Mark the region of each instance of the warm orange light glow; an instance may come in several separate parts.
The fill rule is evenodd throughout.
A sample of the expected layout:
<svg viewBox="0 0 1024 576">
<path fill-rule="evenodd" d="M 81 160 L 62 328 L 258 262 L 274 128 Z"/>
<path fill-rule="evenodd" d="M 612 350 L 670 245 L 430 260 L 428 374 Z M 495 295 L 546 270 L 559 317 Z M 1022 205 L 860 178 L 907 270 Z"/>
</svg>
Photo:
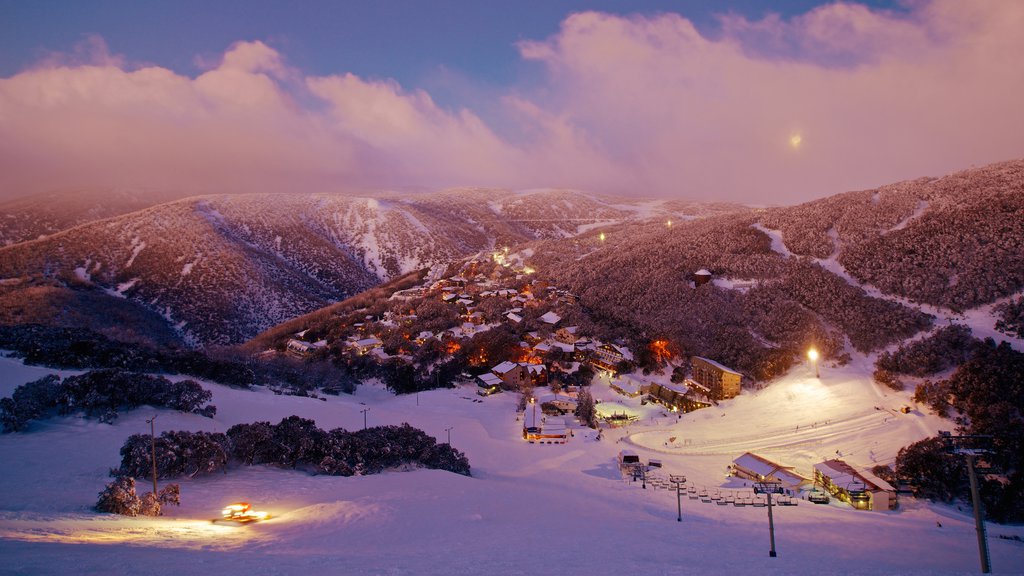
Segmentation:
<svg viewBox="0 0 1024 576">
<path fill-rule="evenodd" d="M 673 224 L 673 221 L 671 220 L 667 220 L 666 225 L 667 227 L 671 228 Z"/>
<path fill-rule="evenodd" d="M 599 235 L 599 240 L 602 242 L 604 242 L 606 238 L 606 236 L 604 232 L 601 232 Z"/>
<path fill-rule="evenodd" d="M 807 354 L 809 359 L 813 362 L 817 361 L 819 357 L 819 352 L 813 347 L 809 349 Z"/>
<path fill-rule="evenodd" d="M 461 349 L 461 345 L 457 341 L 451 340 L 446 343 L 445 348 L 445 352 L 448 354 L 453 354 L 457 352 Z"/>
<path fill-rule="evenodd" d="M 802 136 L 799 134 L 793 134 L 789 140 L 790 146 L 794 149 L 799 149 L 802 142 Z"/>
<path fill-rule="evenodd" d="M 667 340 L 654 340 L 649 345 L 649 349 L 654 357 L 655 361 L 659 363 L 673 359 L 673 354 L 668 348 L 669 344 Z"/>
<path fill-rule="evenodd" d="M 269 513 L 261 511 L 254 511 L 250 509 L 250 505 L 244 501 L 226 506 L 222 511 L 223 519 L 238 522 L 249 522 L 265 520 L 270 517 Z"/>
</svg>

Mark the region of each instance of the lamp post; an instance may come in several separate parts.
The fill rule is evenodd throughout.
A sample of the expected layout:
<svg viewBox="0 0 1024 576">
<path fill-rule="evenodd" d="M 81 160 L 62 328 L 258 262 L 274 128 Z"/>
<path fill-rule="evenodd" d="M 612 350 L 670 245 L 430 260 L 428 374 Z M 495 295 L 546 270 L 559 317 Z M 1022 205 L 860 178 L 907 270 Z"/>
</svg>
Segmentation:
<svg viewBox="0 0 1024 576">
<path fill-rule="evenodd" d="M 686 482 L 686 477 L 682 475 L 675 475 L 669 474 L 669 482 L 676 484 L 677 500 L 677 521 L 681 523 L 681 485 Z"/>
<path fill-rule="evenodd" d="M 781 486 L 779 482 L 773 481 L 763 481 L 754 483 L 754 489 L 755 493 L 764 493 L 767 497 L 767 504 L 769 525 L 770 537 L 770 547 L 769 556 L 773 558 L 777 556 L 775 546 L 774 529 L 772 507 L 772 494 L 781 492 Z"/>
<path fill-rule="evenodd" d="M 152 470 L 153 492 L 154 497 L 157 497 L 158 493 L 157 480 L 157 469 L 155 445 L 155 433 L 154 422 L 157 416 L 156 414 L 152 418 L 145 421 L 151 425 L 151 452 Z"/>
<path fill-rule="evenodd" d="M 367 429 L 367 412 L 371 409 L 368 407 L 360 411 L 364 417 L 364 430 Z"/>
<path fill-rule="evenodd" d="M 447 442 L 450 447 L 451 445 L 451 440 L 450 433 L 452 429 L 453 431 L 453 427 L 447 427 L 445 430 L 447 434 Z"/>
<path fill-rule="evenodd" d="M 815 374 L 816 378 L 820 378 L 820 374 L 818 364 L 819 354 L 815 347 L 813 347 L 808 350 L 807 354 L 809 359 L 813 364 L 815 369 Z"/>
<path fill-rule="evenodd" d="M 536 429 L 536 398 L 535 398 L 531 396 L 530 401 L 531 404 L 533 408 L 532 411 L 533 414 L 532 419 L 532 427 Z"/>
</svg>

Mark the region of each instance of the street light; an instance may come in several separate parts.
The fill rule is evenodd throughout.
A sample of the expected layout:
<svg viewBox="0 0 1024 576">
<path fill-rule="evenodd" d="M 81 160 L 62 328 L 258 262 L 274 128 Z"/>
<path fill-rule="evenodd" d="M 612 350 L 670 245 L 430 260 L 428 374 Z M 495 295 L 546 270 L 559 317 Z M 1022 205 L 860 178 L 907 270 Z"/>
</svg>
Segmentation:
<svg viewBox="0 0 1024 576">
<path fill-rule="evenodd" d="M 686 477 L 682 475 L 677 475 L 669 474 L 669 482 L 676 484 L 677 498 L 677 521 L 681 523 L 681 485 L 686 482 Z"/>
<path fill-rule="evenodd" d="M 811 347 L 807 353 L 809 359 L 813 364 L 815 368 L 815 372 L 816 378 L 820 378 L 820 374 L 818 364 L 819 354 L 815 347 Z"/>
<path fill-rule="evenodd" d="M 367 429 L 367 412 L 371 409 L 368 407 L 360 411 L 364 417 L 364 430 Z"/>
</svg>

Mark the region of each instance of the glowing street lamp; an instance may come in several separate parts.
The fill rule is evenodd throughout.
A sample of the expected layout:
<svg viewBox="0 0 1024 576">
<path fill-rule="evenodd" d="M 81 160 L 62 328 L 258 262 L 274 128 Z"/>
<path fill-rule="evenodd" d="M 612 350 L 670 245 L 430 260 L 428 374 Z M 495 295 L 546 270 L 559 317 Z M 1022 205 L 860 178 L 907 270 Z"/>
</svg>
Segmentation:
<svg viewBox="0 0 1024 576">
<path fill-rule="evenodd" d="M 807 354 L 809 359 L 813 364 L 815 368 L 815 374 L 817 378 L 820 378 L 820 374 L 818 364 L 819 354 L 815 347 L 809 349 Z"/>
<path fill-rule="evenodd" d="M 599 235 L 599 240 L 602 242 L 604 242 L 606 238 L 606 236 L 604 232 L 601 232 Z"/>
</svg>

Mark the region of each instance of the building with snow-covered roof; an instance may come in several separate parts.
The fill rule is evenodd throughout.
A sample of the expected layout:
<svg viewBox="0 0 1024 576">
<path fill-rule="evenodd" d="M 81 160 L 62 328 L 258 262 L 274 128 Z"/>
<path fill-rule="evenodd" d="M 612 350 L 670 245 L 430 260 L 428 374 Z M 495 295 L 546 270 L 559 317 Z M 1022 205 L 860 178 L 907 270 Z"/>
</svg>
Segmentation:
<svg viewBox="0 0 1024 576">
<path fill-rule="evenodd" d="M 477 376 L 477 384 L 479 388 L 477 392 L 479 395 L 486 396 L 501 392 L 502 380 L 498 376 L 491 372 L 488 372 Z"/>
<path fill-rule="evenodd" d="M 353 341 L 352 346 L 361 354 L 365 354 L 370 351 L 379 347 L 382 346 L 382 341 L 374 337 Z"/>
<path fill-rule="evenodd" d="M 561 317 L 553 311 L 549 311 L 540 317 L 540 320 L 546 324 L 555 325 L 561 320 Z"/>
<path fill-rule="evenodd" d="M 566 344 L 573 345 L 578 339 L 576 335 L 578 327 L 573 326 L 560 328 L 555 332 L 555 337 L 558 341 Z"/>
<path fill-rule="evenodd" d="M 752 453 L 747 452 L 734 460 L 731 466 L 732 473 L 735 477 L 757 481 L 779 482 L 785 488 L 797 492 L 810 483 L 810 480 L 795 472 L 793 467 L 784 466 Z"/>
<path fill-rule="evenodd" d="M 532 383 L 531 375 L 528 369 L 523 365 L 508 361 L 504 361 L 490 370 L 501 379 L 505 384 L 504 388 L 515 389 L 520 389 Z"/>
<path fill-rule="evenodd" d="M 710 396 L 716 400 L 720 400 L 734 398 L 740 394 L 742 374 L 711 359 L 695 356 L 690 359 L 693 371 L 693 379 L 699 384 L 710 391 Z"/>
<path fill-rule="evenodd" d="M 707 270 L 702 268 L 693 274 L 693 281 L 695 286 L 700 286 L 709 282 L 712 278 L 712 273 Z"/>
<path fill-rule="evenodd" d="M 834 496 L 857 509 L 880 511 L 896 509 L 897 504 L 896 490 L 883 480 L 866 471 L 858 471 L 843 460 L 833 459 L 814 465 L 815 484 L 820 485 Z"/>
<path fill-rule="evenodd" d="M 603 344 L 594 348 L 594 354 L 591 358 L 591 364 L 600 369 L 613 373 L 617 372 L 617 365 L 627 358 L 621 349 L 611 344 Z"/>
<path fill-rule="evenodd" d="M 647 388 L 648 398 L 677 412 L 690 412 L 711 406 L 710 399 L 699 392 L 683 384 L 651 382 Z"/>
<path fill-rule="evenodd" d="M 313 351 L 313 345 L 307 342 L 295 339 L 289 339 L 286 345 L 286 349 L 288 353 L 294 356 L 305 357 Z"/>
<path fill-rule="evenodd" d="M 637 378 L 630 374 L 625 374 L 610 381 L 610 388 L 620 394 L 630 397 L 638 397 L 645 394 L 649 391 L 650 386 Z"/>
</svg>

